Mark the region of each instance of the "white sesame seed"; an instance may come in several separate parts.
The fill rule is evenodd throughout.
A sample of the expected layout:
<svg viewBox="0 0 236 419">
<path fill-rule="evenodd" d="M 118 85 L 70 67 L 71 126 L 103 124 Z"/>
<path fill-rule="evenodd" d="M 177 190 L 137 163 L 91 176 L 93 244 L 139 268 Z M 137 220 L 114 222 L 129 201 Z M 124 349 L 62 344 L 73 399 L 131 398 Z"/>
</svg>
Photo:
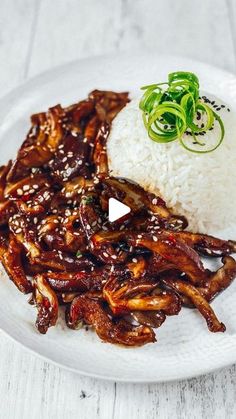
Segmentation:
<svg viewBox="0 0 236 419">
<path fill-rule="evenodd" d="M 151 237 L 153 238 L 153 241 L 157 242 L 158 240 L 156 236 Z"/>
<path fill-rule="evenodd" d="M 103 255 L 106 257 L 109 257 L 108 253 L 104 252 L 103 251 Z"/>
<path fill-rule="evenodd" d="M 134 259 L 133 257 L 132 262 L 137 263 L 138 261 L 135 257 Z"/>
<path fill-rule="evenodd" d="M 17 234 L 22 232 L 22 230 L 23 229 L 19 228 L 15 231 L 16 233 Z"/>
<path fill-rule="evenodd" d="M 23 187 L 23 191 L 28 191 L 30 189 L 29 185 L 24 185 Z"/>
<path fill-rule="evenodd" d="M 157 198 L 154 198 L 152 201 L 153 206 L 154 205 L 157 205 Z"/>
<path fill-rule="evenodd" d="M 116 255 L 112 255 L 111 258 L 115 260 L 116 258 L 117 260 L 117 256 Z"/>
<path fill-rule="evenodd" d="M 23 193 L 22 189 L 18 188 L 20 189 L 17 189 L 17 193 L 20 197 Z"/>
</svg>

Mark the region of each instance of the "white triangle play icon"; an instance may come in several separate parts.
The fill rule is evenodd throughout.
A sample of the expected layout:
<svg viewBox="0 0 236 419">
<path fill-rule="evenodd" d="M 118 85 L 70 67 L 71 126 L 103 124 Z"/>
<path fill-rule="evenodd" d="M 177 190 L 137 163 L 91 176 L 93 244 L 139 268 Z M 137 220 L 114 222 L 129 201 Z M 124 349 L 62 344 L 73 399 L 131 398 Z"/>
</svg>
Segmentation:
<svg viewBox="0 0 236 419">
<path fill-rule="evenodd" d="M 113 198 L 109 198 L 108 217 L 110 222 L 113 222 L 119 219 L 127 214 L 131 211 L 130 207 L 129 207 L 121 202 Z"/>
</svg>

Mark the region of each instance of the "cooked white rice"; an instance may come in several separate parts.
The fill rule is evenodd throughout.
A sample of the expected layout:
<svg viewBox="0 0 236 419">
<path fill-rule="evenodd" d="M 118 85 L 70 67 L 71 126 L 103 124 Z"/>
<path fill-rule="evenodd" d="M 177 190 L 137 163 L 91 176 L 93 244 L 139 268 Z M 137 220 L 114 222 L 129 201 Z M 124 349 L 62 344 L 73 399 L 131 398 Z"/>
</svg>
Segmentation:
<svg viewBox="0 0 236 419">
<path fill-rule="evenodd" d="M 185 150 L 177 141 L 167 144 L 159 144 L 150 140 L 143 124 L 141 112 L 138 106 L 138 100 L 132 100 L 118 115 L 113 122 L 113 126 L 108 141 L 108 147 L 109 165 L 113 175 L 126 177 L 138 183 L 148 190 L 159 194 L 175 212 L 186 216 L 189 222 L 189 230 L 207 233 L 214 233 L 227 227 L 232 223 L 236 223 L 236 181 L 235 177 L 236 163 L 236 116 L 232 111 L 228 113 L 227 106 L 219 112 L 224 122 L 225 128 L 225 137 L 221 146 L 212 153 L 199 155 Z M 217 123 L 213 131 L 208 131 L 207 136 L 199 137 L 210 143 L 220 131 Z M 187 136 L 187 141 L 191 141 L 191 137 Z M 216 103 L 220 103 L 219 99 L 215 99 Z"/>
</svg>

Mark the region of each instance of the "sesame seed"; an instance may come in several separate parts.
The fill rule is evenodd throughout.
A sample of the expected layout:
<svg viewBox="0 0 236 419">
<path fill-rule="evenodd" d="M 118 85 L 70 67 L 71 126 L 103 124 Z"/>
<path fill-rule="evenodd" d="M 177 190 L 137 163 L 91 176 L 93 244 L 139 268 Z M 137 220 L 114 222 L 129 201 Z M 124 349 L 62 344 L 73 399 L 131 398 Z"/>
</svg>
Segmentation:
<svg viewBox="0 0 236 419">
<path fill-rule="evenodd" d="M 137 263 L 138 261 L 135 257 L 134 259 L 133 257 L 132 262 Z"/>
<path fill-rule="evenodd" d="M 104 252 L 103 251 L 103 256 L 108 257 L 109 257 L 108 253 Z"/>
<path fill-rule="evenodd" d="M 24 185 L 23 187 L 23 191 L 28 191 L 30 189 L 29 185 Z"/>
<path fill-rule="evenodd" d="M 17 234 L 22 232 L 22 230 L 23 229 L 19 228 L 14 232 Z"/>
<path fill-rule="evenodd" d="M 153 238 L 153 241 L 157 242 L 158 240 L 156 236 L 151 237 Z"/>
<path fill-rule="evenodd" d="M 152 200 L 152 204 L 155 205 L 157 204 L 157 198 L 155 198 Z"/>
<path fill-rule="evenodd" d="M 115 260 L 117 259 L 117 256 L 115 255 L 111 255 L 111 258 Z"/>
<path fill-rule="evenodd" d="M 17 193 L 20 197 L 23 193 L 22 189 L 18 188 L 20 189 L 17 189 Z"/>
</svg>

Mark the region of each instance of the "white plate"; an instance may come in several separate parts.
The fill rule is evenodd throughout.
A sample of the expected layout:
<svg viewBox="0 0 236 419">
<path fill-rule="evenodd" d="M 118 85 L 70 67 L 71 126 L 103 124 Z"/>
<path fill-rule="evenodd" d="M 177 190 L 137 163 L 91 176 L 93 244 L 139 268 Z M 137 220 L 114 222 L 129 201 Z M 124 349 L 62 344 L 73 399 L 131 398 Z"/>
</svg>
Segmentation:
<svg viewBox="0 0 236 419">
<path fill-rule="evenodd" d="M 187 378 L 199 375 L 236 362 L 236 282 L 216 299 L 212 304 L 218 316 L 227 326 L 227 332 L 215 334 L 209 332 L 203 319 L 195 310 L 183 309 L 178 316 L 169 317 L 165 323 L 157 332 L 157 343 L 134 349 L 127 349 L 101 342 L 94 332 L 85 330 L 73 331 L 67 328 L 62 317 L 57 327 L 51 328 L 45 336 L 38 333 L 34 326 L 36 309 L 27 304 L 28 297 L 22 296 L 3 272 L 1 277 L 0 296 L 0 326 L 3 331 L 29 349 L 61 366 L 83 374 L 112 380 L 134 382 L 156 382 Z M 166 79 L 168 72 L 175 70 L 185 70 L 197 72 L 203 89 L 220 97 L 234 107 L 236 107 L 236 78 L 228 73 L 210 66 L 178 57 L 165 57 L 153 54 L 132 55 L 127 54 L 111 57 L 104 57 L 88 59 L 63 66 L 33 79 L 12 92 L 0 101 L 0 157 L 1 163 L 14 156 L 29 127 L 29 117 L 32 113 L 44 110 L 57 103 L 68 105 L 86 96 L 88 92 L 95 88 L 133 91 L 146 84 Z M 236 235 L 236 230 L 229 232 L 231 236 Z"/>
</svg>

